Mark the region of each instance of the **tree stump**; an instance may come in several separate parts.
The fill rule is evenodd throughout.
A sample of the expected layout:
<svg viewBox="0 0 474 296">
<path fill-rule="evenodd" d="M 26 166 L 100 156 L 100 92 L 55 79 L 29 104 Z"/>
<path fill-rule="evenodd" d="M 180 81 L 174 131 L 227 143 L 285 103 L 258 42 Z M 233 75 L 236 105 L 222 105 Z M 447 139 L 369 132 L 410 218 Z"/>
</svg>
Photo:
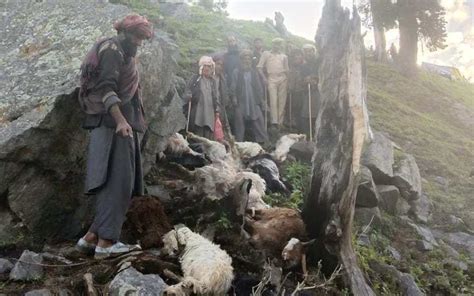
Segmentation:
<svg viewBox="0 0 474 296">
<path fill-rule="evenodd" d="M 365 102 L 366 96 L 366 75 L 359 15 L 354 7 L 352 18 L 349 10 L 342 8 L 339 0 L 326 0 L 316 37 L 316 43 L 321 60 L 319 72 L 319 89 L 321 96 L 321 104 L 316 120 L 314 138 L 315 142 L 310 193 L 306 196 L 303 215 L 310 236 L 317 239 L 324 247 L 327 252 L 336 258 L 343 267 L 345 282 L 354 295 L 375 295 L 366 282 L 363 273 L 358 266 L 356 257 L 352 244 L 352 227 L 359 175 L 361 154 L 364 142 L 369 133 L 368 118 Z"/>
</svg>

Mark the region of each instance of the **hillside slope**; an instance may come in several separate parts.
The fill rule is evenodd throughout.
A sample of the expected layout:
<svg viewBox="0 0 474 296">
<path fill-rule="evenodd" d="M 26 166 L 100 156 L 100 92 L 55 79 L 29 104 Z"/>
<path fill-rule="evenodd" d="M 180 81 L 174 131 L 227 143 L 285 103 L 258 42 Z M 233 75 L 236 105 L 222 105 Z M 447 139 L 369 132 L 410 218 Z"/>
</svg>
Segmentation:
<svg viewBox="0 0 474 296">
<path fill-rule="evenodd" d="M 474 220 L 472 212 L 474 205 L 474 177 L 470 177 L 474 162 L 474 84 L 451 81 L 442 77 L 421 72 L 417 79 L 408 79 L 402 76 L 389 65 L 378 64 L 368 61 L 368 104 L 372 128 L 388 132 L 393 141 L 401 145 L 404 150 L 414 155 L 421 170 L 421 174 L 424 179 L 423 188 L 430 198 L 435 201 L 435 213 L 433 217 L 435 223 L 441 223 L 442 213 L 452 213 L 462 216 L 472 227 Z"/>
</svg>

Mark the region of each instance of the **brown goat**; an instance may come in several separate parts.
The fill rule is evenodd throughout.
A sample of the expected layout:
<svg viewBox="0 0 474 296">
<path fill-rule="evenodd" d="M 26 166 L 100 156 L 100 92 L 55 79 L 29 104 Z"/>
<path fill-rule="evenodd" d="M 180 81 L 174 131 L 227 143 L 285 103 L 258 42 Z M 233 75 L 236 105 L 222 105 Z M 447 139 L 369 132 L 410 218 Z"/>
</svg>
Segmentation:
<svg viewBox="0 0 474 296">
<path fill-rule="evenodd" d="M 286 208 L 277 208 L 262 209 L 255 211 L 255 217 L 246 217 L 246 229 L 250 235 L 250 243 L 255 247 L 266 252 L 268 256 L 280 257 L 283 249 L 291 238 L 295 237 L 296 238 L 302 239 L 306 238 L 306 233 L 305 226 L 300 214 L 297 210 Z"/>
</svg>

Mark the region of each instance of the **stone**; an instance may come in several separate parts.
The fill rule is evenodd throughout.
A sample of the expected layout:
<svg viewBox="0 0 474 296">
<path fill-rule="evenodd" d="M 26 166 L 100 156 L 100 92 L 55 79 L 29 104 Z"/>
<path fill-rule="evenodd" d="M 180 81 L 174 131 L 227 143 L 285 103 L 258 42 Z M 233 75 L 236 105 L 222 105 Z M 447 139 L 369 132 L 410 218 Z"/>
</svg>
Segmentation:
<svg viewBox="0 0 474 296">
<path fill-rule="evenodd" d="M 122 271 L 116 275 L 109 285 L 109 292 L 111 296 L 132 295 L 142 296 L 149 295 L 161 295 L 161 294 L 167 286 L 167 285 L 160 276 L 153 274 L 149 274 L 145 275 L 139 272 L 132 267 Z"/>
<path fill-rule="evenodd" d="M 301 142 L 297 142 L 290 147 L 290 151 L 289 154 L 293 156 L 297 160 L 307 163 L 311 163 L 311 161 L 314 151 L 315 147 L 315 143 L 314 142 L 304 141 L 299 141 Z"/>
<path fill-rule="evenodd" d="M 379 196 L 377 191 L 376 186 L 372 178 L 372 174 L 370 170 L 365 166 L 361 166 L 360 173 L 360 179 L 357 193 L 356 202 L 356 207 L 369 207 L 367 208 L 377 207 L 379 203 Z"/>
<path fill-rule="evenodd" d="M 448 179 L 445 178 L 440 176 L 436 176 L 434 180 L 435 180 L 435 182 L 442 186 L 442 187 L 445 192 L 447 191 L 449 186 L 449 182 Z"/>
<path fill-rule="evenodd" d="M 457 260 L 455 260 L 451 258 L 448 258 L 443 260 L 443 264 L 451 265 L 452 266 L 463 271 L 467 271 L 468 270 L 468 266 L 465 262 Z"/>
<path fill-rule="evenodd" d="M 431 220 L 432 210 L 433 205 L 429 198 L 426 194 L 422 194 L 420 198 L 416 200 L 413 200 L 409 202 L 410 206 L 409 215 L 413 217 L 417 222 L 421 223 L 426 224 Z"/>
<path fill-rule="evenodd" d="M 474 260 L 474 235 L 468 234 L 470 233 L 460 232 L 448 233 L 438 230 L 433 230 L 432 232 L 435 238 L 444 240 L 444 242 L 453 247 L 458 251 L 461 251 L 465 253 L 469 256 L 471 260 Z"/>
<path fill-rule="evenodd" d="M 77 99 L 78 71 L 84 56 L 97 39 L 103 36 L 114 36 L 116 32 L 111 24 L 132 12 L 127 6 L 91 1 L 82 2 L 72 1 L 7 1 L 3 8 L 3 17 L 9 20 L 0 33 L 0 63 L 2 70 L 0 77 L 0 156 L 0 196 L 8 192 L 7 205 L 28 231 L 24 238 L 39 239 L 50 238 L 73 239 L 85 229 L 92 217 L 93 198 L 83 196 L 83 189 L 88 133 L 80 128 L 83 118 Z M 149 129 L 142 142 L 144 172 L 148 172 L 165 143 L 168 136 L 182 129 L 185 125 L 181 99 L 176 93 L 173 81 L 177 67 L 176 58 L 179 53 L 177 47 L 167 34 L 156 30 L 155 37 L 139 49 L 138 56 L 143 98 Z M 15 226 L 8 224 L 8 232 Z"/>
<path fill-rule="evenodd" d="M 402 259 L 401 255 L 394 247 L 390 246 L 388 246 L 387 249 L 391 257 L 397 261 L 400 261 Z"/>
<path fill-rule="evenodd" d="M 63 289 L 65 288 L 59 290 L 57 295 L 60 296 L 72 296 L 75 294 L 68 289 Z"/>
<path fill-rule="evenodd" d="M 14 266 L 9 260 L 2 258 L 0 258 L 0 274 L 9 273 Z"/>
<path fill-rule="evenodd" d="M 427 249 L 425 250 L 432 250 L 434 246 L 438 247 L 439 245 L 436 240 L 431 230 L 427 227 L 422 226 L 414 224 L 409 222 L 408 225 L 412 227 L 422 240 L 421 239 L 422 243 L 418 244 L 416 244 L 421 246 L 421 248 L 426 247 Z"/>
<path fill-rule="evenodd" d="M 146 186 L 146 190 L 149 195 L 156 197 L 163 203 L 166 203 L 171 201 L 171 197 L 168 190 L 163 186 L 161 185 L 153 185 L 149 186 Z"/>
<path fill-rule="evenodd" d="M 372 260 L 369 262 L 369 266 L 376 272 L 384 276 L 388 276 L 392 278 L 398 285 L 400 289 L 400 295 L 405 296 L 423 296 L 425 295 L 420 289 L 417 285 L 412 275 L 398 271 L 394 266 Z"/>
<path fill-rule="evenodd" d="M 188 5 L 185 3 L 181 1 L 165 1 L 167 2 L 162 1 L 159 6 L 160 10 L 161 13 L 165 16 L 169 16 L 173 17 L 177 19 L 184 20 L 188 19 L 191 17 L 191 13 Z"/>
<path fill-rule="evenodd" d="M 397 206 L 400 202 L 400 193 L 397 187 L 392 185 L 377 185 L 376 187 L 379 195 L 380 199 L 379 207 L 388 213 L 392 215 L 396 215 L 397 213 Z"/>
<path fill-rule="evenodd" d="M 51 296 L 53 295 L 50 290 L 46 289 L 36 289 L 38 290 L 33 290 L 28 292 L 23 295 L 25 296 Z"/>
<path fill-rule="evenodd" d="M 371 224 L 371 226 L 380 225 L 381 223 L 381 215 L 380 211 L 378 207 L 373 207 L 375 208 L 355 208 L 354 218 L 357 223 L 361 226 L 363 227 L 367 225 Z"/>
<path fill-rule="evenodd" d="M 391 184 L 392 184 L 398 187 L 403 198 L 404 198 L 408 201 L 412 201 L 420 198 L 421 194 L 421 177 L 418 166 L 413 156 L 402 152 L 397 150 L 395 154 L 396 156 L 393 168 L 393 176 Z"/>
<path fill-rule="evenodd" d="M 20 258 L 11 271 L 9 276 L 11 280 L 20 281 L 27 281 L 38 280 L 42 278 L 43 274 L 43 267 L 37 264 L 42 264 L 43 260 L 41 255 L 28 250 L 24 250 Z"/>
<path fill-rule="evenodd" d="M 418 250 L 423 252 L 428 251 L 432 251 L 434 248 L 433 244 L 430 243 L 430 242 L 423 240 L 420 240 L 416 241 L 416 246 Z"/>
<path fill-rule="evenodd" d="M 404 199 L 402 198 L 400 198 L 397 203 L 396 210 L 396 215 L 401 216 L 406 216 L 409 212 L 411 208 L 410 204 Z"/>
<path fill-rule="evenodd" d="M 393 170 L 394 158 L 393 145 L 391 141 L 386 134 L 379 132 L 374 132 L 372 140 L 370 144 L 364 149 L 362 160 L 362 164 L 370 169 L 372 173 L 374 180 L 376 184 L 386 184 L 393 176 Z"/>
<path fill-rule="evenodd" d="M 17 223 L 15 220 L 17 220 L 11 212 L 7 210 L 0 210 L 0 248 L 10 248 L 15 246 L 23 237 L 21 223 Z"/>
<path fill-rule="evenodd" d="M 370 237 L 365 233 L 363 233 L 359 235 L 357 241 L 358 244 L 364 246 L 369 246 L 371 244 L 370 239 Z"/>
</svg>

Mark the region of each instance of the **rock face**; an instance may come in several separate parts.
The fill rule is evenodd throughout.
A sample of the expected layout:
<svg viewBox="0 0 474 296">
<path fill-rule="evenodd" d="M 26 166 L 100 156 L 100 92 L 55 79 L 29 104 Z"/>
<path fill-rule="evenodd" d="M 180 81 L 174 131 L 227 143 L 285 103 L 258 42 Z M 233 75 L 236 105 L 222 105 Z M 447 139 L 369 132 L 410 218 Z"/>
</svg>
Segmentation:
<svg viewBox="0 0 474 296">
<path fill-rule="evenodd" d="M 85 54 L 97 39 L 103 36 L 112 36 L 116 34 L 111 25 L 116 20 L 131 12 L 125 6 L 89 1 L 85 2 L 63 1 L 8 1 L 4 6 L 4 16 L 6 27 L 1 31 L 0 50 L 0 80 L 2 84 L 0 91 L 0 199 L 8 199 L 7 205 L 33 235 L 40 237 L 58 237 L 69 238 L 78 234 L 86 225 L 91 212 L 91 200 L 82 195 L 87 143 L 87 134 L 81 127 L 82 113 L 77 102 L 77 78 L 80 65 Z M 181 103 L 172 83 L 176 66 L 175 57 L 177 49 L 167 36 L 157 32 L 156 37 L 139 50 L 139 68 L 149 129 L 144 148 L 145 169 L 149 168 L 160 148 L 164 138 L 182 128 L 185 120 L 181 110 Z"/>
<path fill-rule="evenodd" d="M 111 296 L 134 295 L 140 296 L 153 295 L 161 295 L 161 294 L 167 286 L 163 279 L 157 275 L 151 274 L 144 275 L 132 267 L 130 267 L 123 271 L 118 274 L 112 281 L 109 286 L 109 292 Z"/>
<path fill-rule="evenodd" d="M 23 295 L 27 296 L 50 296 L 54 295 L 49 291 L 51 290 L 45 289 L 41 289 L 37 290 L 33 290 L 28 292 Z"/>
<path fill-rule="evenodd" d="M 387 212 L 393 215 L 397 214 L 397 204 L 399 203 L 400 197 L 400 193 L 397 187 L 396 187 L 392 185 L 377 185 L 377 190 L 379 194 L 380 198 L 380 204 L 381 208 L 385 210 Z"/>
<path fill-rule="evenodd" d="M 0 259 L 0 274 L 9 273 L 14 266 L 11 262 L 5 259 L 1 258 Z"/>
<path fill-rule="evenodd" d="M 393 144 L 391 140 L 384 134 L 380 132 L 374 132 L 372 141 L 366 148 L 364 152 L 362 160 L 362 164 L 366 166 L 371 170 L 374 180 L 378 184 L 388 184 L 389 180 L 393 177 L 393 169 L 394 159 Z"/>
<path fill-rule="evenodd" d="M 403 153 L 397 151 L 398 156 L 394 164 L 394 171 L 393 184 L 399 188 L 401 194 L 406 200 L 411 201 L 418 199 L 421 195 L 421 178 L 418 166 L 417 165 L 415 159 L 412 155 Z"/>
<path fill-rule="evenodd" d="M 379 195 L 374 182 L 372 178 L 372 173 L 367 167 L 361 166 L 361 175 L 357 194 L 356 203 L 356 207 L 369 207 L 369 208 L 378 206 L 379 200 Z"/>
<path fill-rule="evenodd" d="M 394 266 L 381 263 L 374 261 L 370 261 L 369 265 L 374 271 L 385 277 L 389 277 L 393 279 L 397 284 L 400 288 L 401 295 L 406 296 L 424 296 L 425 294 L 420 290 L 415 281 L 412 275 L 398 271 Z"/>
<path fill-rule="evenodd" d="M 410 206 L 409 214 L 413 216 L 414 217 L 416 221 L 421 223 L 426 224 L 430 221 L 432 212 L 432 203 L 426 194 L 422 194 L 420 198 L 416 200 L 411 201 L 410 203 L 411 207 Z"/>
<path fill-rule="evenodd" d="M 437 239 L 441 239 L 449 245 L 457 249 L 467 253 L 470 259 L 474 261 L 474 235 L 463 232 L 446 233 L 438 230 L 433 230 L 433 234 Z"/>
<path fill-rule="evenodd" d="M 35 253 L 28 250 L 25 250 L 22 254 L 19 260 L 12 269 L 10 273 L 10 279 L 17 281 L 26 281 L 39 280 L 43 275 L 43 268 L 40 264 L 42 263 L 43 259 L 41 255 Z"/>
</svg>

